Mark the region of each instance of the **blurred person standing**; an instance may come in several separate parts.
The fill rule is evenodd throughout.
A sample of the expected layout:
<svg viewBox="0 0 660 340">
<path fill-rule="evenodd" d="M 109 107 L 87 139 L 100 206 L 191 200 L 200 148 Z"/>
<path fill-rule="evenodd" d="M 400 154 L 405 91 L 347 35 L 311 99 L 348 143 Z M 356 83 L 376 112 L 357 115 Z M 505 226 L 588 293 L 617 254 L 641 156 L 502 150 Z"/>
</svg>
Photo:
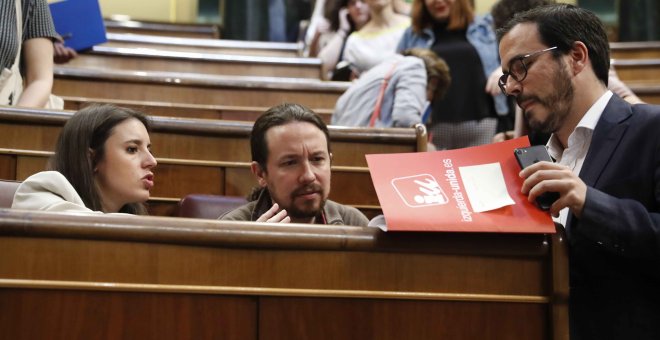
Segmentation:
<svg viewBox="0 0 660 340">
<path fill-rule="evenodd" d="M 347 38 L 351 34 L 355 31 L 359 30 L 369 21 L 369 8 L 364 0 L 327 0 L 325 10 L 325 17 L 317 27 L 317 31 L 311 44 L 310 51 L 310 56 L 320 58 L 322 62 L 322 76 L 326 79 L 331 79 L 338 62 L 342 58 Z"/>
<path fill-rule="evenodd" d="M 398 52 L 415 47 L 429 48 L 445 60 L 449 66 L 452 82 L 444 98 L 434 102 L 429 127 L 433 143 L 437 149 L 453 149 L 490 143 L 491 139 L 496 132 L 498 115 L 507 115 L 509 110 L 505 96 L 500 93 L 494 96 L 485 91 L 488 77 L 499 65 L 497 42 L 490 17 L 477 17 L 469 0 L 414 0 L 412 7 L 412 26 L 407 29 L 397 48 Z"/>
<path fill-rule="evenodd" d="M 364 27 L 358 31 L 351 34 L 348 38 L 346 42 L 343 59 L 350 64 L 355 74 L 359 74 L 366 71 L 392 56 L 396 53 L 396 47 L 404 32 L 410 25 L 410 19 L 408 16 L 396 13 L 393 7 L 393 0 L 365 0 L 370 9 L 370 19 Z"/>
<path fill-rule="evenodd" d="M 11 105 L 29 107 L 45 107 L 48 103 L 52 88 L 53 80 L 53 40 L 57 36 L 46 0 L 3 0 L 0 4 L 0 64 L 2 71 L 0 78 L 0 105 Z"/>
</svg>

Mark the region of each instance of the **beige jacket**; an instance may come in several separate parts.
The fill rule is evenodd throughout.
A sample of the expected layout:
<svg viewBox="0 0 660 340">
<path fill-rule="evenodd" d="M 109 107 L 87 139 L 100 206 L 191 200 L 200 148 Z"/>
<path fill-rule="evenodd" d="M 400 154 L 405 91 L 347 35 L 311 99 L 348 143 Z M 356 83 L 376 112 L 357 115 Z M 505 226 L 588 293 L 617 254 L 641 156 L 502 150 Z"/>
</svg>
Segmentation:
<svg viewBox="0 0 660 340">
<path fill-rule="evenodd" d="M 55 212 L 70 212 L 103 213 L 98 211 L 93 211 L 86 207 L 81 198 L 73 187 L 65 177 L 60 173 L 56 171 L 44 171 L 35 174 L 26 179 L 18 188 L 13 198 L 12 208 L 16 209 L 48 211 Z"/>
</svg>

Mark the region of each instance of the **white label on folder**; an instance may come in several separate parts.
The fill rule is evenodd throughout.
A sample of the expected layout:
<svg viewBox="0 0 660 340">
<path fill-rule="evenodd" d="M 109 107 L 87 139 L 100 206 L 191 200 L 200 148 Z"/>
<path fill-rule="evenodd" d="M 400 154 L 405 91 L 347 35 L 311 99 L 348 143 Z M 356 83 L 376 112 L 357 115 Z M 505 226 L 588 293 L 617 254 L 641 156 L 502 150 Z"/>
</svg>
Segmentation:
<svg viewBox="0 0 660 340">
<path fill-rule="evenodd" d="M 509 205 L 516 204 L 508 193 L 501 167 L 499 163 L 489 163 L 480 165 L 459 167 L 459 171 L 470 203 L 474 212 L 481 212 L 493 210 Z"/>
</svg>

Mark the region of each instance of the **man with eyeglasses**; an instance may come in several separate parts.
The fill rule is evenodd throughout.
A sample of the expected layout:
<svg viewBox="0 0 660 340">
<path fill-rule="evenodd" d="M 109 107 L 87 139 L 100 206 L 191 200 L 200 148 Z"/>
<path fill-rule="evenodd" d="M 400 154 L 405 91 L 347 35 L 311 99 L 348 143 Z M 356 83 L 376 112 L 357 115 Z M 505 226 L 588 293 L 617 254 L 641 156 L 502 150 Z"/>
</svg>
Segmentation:
<svg viewBox="0 0 660 340">
<path fill-rule="evenodd" d="M 531 202 L 543 192 L 558 192 L 560 197 L 549 210 L 565 226 L 569 244 L 570 288 L 569 311 L 569 327 L 571 339 L 660 339 L 660 107 L 641 104 L 632 106 L 608 90 L 609 46 L 603 25 L 592 12 L 570 5 L 563 4 L 537 8 L 516 17 L 498 31 L 503 72 L 499 84 L 504 93 L 515 98 L 531 128 L 552 134 L 547 148 L 557 163 L 540 162 L 521 171 L 520 175 L 525 179 L 522 189 Z"/>
</svg>

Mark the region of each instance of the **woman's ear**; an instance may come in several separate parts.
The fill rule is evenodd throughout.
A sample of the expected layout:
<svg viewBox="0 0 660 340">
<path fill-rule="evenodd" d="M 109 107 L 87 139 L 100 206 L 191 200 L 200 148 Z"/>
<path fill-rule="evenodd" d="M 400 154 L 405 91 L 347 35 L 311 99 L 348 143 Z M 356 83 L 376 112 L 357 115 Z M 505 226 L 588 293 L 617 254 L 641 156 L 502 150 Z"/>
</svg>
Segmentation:
<svg viewBox="0 0 660 340">
<path fill-rule="evenodd" d="M 88 148 L 88 157 L 90 164 L 92 164 L 93 169 L 93 173 L 96 173 L 97 171 L 96 165 L 94 161 L 95 157 L 95 151 L 90 148 Z"/>
</svg>

